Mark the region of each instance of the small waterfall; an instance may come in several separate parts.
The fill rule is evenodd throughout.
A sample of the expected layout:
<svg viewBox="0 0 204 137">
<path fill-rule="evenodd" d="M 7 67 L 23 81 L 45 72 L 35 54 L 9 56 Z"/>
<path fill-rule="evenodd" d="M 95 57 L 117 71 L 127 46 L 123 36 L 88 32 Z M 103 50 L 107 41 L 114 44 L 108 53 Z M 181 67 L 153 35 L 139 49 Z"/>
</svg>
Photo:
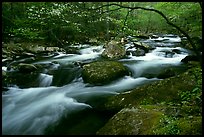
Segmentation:
<svg viewBox="0 0 204 137">
<path fill-rule="evenodd" d="M 46 87 L 50 86 L 52 82 L 53 76 L 51 75 L 40 73 L 39 80 L 40 83 L 39 84 L 40 87 Z"/>
</svg>

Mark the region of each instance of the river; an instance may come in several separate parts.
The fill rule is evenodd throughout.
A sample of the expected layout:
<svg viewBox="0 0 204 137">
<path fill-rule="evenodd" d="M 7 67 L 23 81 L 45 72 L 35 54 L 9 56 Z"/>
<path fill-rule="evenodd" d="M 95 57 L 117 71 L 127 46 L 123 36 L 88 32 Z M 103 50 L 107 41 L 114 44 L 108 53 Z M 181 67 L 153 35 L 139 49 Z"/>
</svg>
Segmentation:
<svg viewBox="0 0 204 137">
<path fill-rule="evenodd" d="M 191 53 L 190 51 L 180 47 L 181 38 L 173 35 L 163 35 L 159 37 L 141 40 L 143 42 L 155 46 L 155 49 L 151 50 L 143 56 L 135 56 L 130 53 L 126 58 L 118 60 L 121 62 L 131 70 L 132 74 L 131 76 L 125 76 L 108 84 L 101 86 L 93 86 L 87 83 L 84 83 L 81 76 L 81 72 L 82 68 L 76 63 L 79 62 L 86 63 L 101 59 L 100 55 L 104 51 L 103 45 L 95 46 L 91 46 L 86 44 L 82 45 L 72 45 L 72 47 L 79 47 L 78 54 L 73 54 L 57 53 L 56 55 L 44 58 L 40 60 L 32 62 L 34 64 L 47 64 L 48 67 L 44 68 L 33 81 L 36 81 L 37 86 L 25 87 L 20 87 L 17 85 L 12 85 L 8 87 L 8 91 L 2 93 L 2 134 L 9 135 L 25 135 L 56 134 L 94 134 L 101 127 L 102 127 L 113 114 L 105 113 L 98 111 L 97 108 L 103 101 L 106 97 L 115 95 L 120 93 L 157 80 L 163 80 L 156 77 L 156 76 L 162 69 L 173 66 L 177 67 L 182 66 L 181 60 Z M 126 49 L 135 50 L 131 42 L 125 45 Z M 166 54 L 171 52 L 176 49 L 178 52 L 171 54 Z M 2 66 L 2 69 L 6 71 L 7 66 Z"/>
</svg>

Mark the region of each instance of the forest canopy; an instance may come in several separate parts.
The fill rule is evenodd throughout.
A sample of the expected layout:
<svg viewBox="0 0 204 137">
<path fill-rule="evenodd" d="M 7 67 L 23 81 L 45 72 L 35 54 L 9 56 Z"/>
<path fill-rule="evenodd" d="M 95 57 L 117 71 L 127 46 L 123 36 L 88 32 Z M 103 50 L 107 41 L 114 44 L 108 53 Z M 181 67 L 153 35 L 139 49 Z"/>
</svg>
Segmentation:
<svg viewBox="0 0 204 137">
<path fill-rule="evenodd" d="M 106 40 L 119 35 L 136 35 L 156 33 L 162 33 L 177 34 L 181 35 L 179 31 L 168 24 L 166 22 L 164 18 L 154 12 L 143 10 L 132 10 L 127 8 L 123 8 L 116 5 L 110 5 L 113 4 L 117 4 L 122 6 L 135 7 L 142 7 L 161 11 L 170 21 L 184 30 L 191 37 L 202 37 L 202 3 L 194 2 L 2 2 L 2 20 L 3 42 L 8 42 L 12 41 L 16 42 L 23 41 L 42 41 L 48 43 L 52 43 L 53 45 L 62 46 L 66 44 L 85 42 L 92 38 L 95 38 L 101 40 Z"/>
</svg>

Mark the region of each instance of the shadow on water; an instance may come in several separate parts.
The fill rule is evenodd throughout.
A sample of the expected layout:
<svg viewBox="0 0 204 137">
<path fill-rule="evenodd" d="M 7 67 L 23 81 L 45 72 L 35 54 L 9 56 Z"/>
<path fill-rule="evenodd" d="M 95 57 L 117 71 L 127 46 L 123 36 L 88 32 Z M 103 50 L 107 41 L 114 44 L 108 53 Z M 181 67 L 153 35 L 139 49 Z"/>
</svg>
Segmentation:
<svg viewBox="0 0 204 137">
<path fill-rule="evenodd" d="M 47 128 L 46 129 L 44 134 L 47 135 L 95 135 L 97 130 L 98 130 L 117 112 L 105 111 L 101 111 L 93 109 L 85 109 L 85 110 L 73 112 L 72 114 L 68 116 L 64 116 L 57 124 L 53 125 L 52 125 Z"/>
</svg>

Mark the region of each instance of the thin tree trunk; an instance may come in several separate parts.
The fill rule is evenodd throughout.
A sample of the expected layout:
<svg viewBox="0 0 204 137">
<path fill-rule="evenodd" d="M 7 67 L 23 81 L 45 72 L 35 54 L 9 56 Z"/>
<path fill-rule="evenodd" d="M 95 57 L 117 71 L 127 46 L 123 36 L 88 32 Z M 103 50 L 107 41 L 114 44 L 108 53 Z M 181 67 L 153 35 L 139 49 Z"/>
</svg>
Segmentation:
<svg viewBox="0 0 204 137">
<path fill-rule="evenodd" d="M 107 12 L 106 21 L 106 30 L 107 28 L 106 33 L 106 38 L 108 41 L 110 36 L 109 35 L 109 6 L 107 6 L 107 10 L 106 8 Z M 109 5 L 109 2 L 107 2 L 107 5 Z"/>
<path fill-rule="evenodd" d="M 124 31 L 126 24 L 126 23 L 129 13 L 132 11 L 128 9 L 128 11 L 123 24 L 122 33 L 124 36 Z"/>
</svg>

